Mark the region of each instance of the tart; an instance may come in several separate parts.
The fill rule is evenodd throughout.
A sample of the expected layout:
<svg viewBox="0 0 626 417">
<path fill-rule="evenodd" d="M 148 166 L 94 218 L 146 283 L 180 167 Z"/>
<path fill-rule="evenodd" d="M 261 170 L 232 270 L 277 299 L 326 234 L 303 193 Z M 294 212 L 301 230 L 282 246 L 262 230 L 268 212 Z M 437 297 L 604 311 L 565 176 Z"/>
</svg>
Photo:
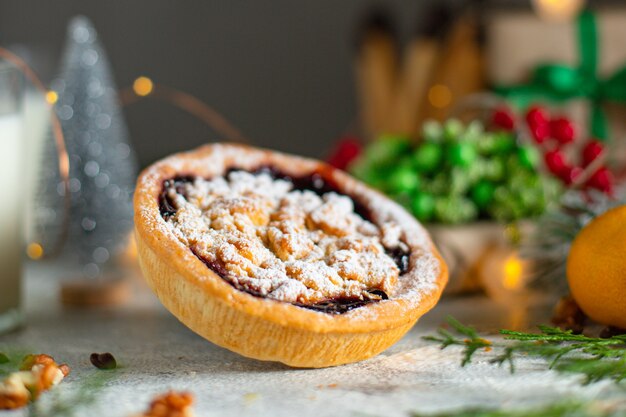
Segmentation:
<svg viewBox="0 0 626 417">
<path fill-rule="evenodd" d="M 294 367 L 326 367 L 367 359 L 383 351 L 401 338 L 421 316 L 436 304 L 447 281 L 447 268 L 426 232 L 416 220 L 397 204 L 344 173 L 318 161 L 241 145 L 213 144 L 163 159 L 144 170 L 138 180 L 135 195 L 135 231 L 140 264 L 147 281 L 163 304 L 185 325 L 211 342 L 248 357 L 281 362 Z"/>
</svg>

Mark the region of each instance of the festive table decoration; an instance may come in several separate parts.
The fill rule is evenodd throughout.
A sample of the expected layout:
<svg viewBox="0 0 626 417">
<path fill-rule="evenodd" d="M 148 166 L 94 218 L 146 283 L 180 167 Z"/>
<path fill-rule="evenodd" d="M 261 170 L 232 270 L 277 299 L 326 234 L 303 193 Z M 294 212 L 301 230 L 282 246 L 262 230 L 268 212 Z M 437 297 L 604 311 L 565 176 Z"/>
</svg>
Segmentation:
<svg viewBox="0 0 626 417">
<path fill-rule="evenodd" d="M 524 19 L 520 15 L 494 17 L 488 30 L 490 65 L 490 73 L 495 90 L 524 109 L 538 99 L 563 105 L 583 100 L 587 105 L 589 135 L 602 141 L 611 138 L 606 112 L 607 104 L 619 104 L 623 113 L 626 100 L 626 69 L 623 65 L 624 55 L 622 48 L 616 47 L 623 36 L 623 13 L 599 13 L 600 18 L 610 27 L 603 34 L 605 38 L 600 44 L 596 13 L 583 10 L 576 22 L 577 35 L 575 49 L 578 53 L 578 64 L 563 63 L 545 63 L 545 56 L 556 56 L 562 59 L 571 49 L 566 47 L 554 48 L 557 44 L 563 46 L 564 42 L 556 43 L 572 36 L 566 30 L 566 24 L 538 23 L 536 17 L 532 22 L 530 17 Z M 533 74 L 527 83 L 510 83 L 523 68 Z M 618 136 L 623 135 L 623 123 L 618 120 L 611 121 L 619 130 Z M 530 41 L 543 35 L 553 37 L 539 42 Z M 607 66 L 599 61 L 601 47 L 603 60 L 607 60 Z M 611 118 L 619 118 L 617 112 L 611 112 Z M 511 49 L 517 50 L 512 58 Z"/>
<path fill-rule="evenodd" d="M 612 173 L 606 166 L 607 152 L 606 145 L 595 139 L 588 139 L 581 137 L 576 126 L 571 119 L 565 116 L 556 114 L 550 114 L 546 108 L 538 105 L 531 106 L 521 117 L 505 105 L 501 105 L 492 112 L 491 122 L 494 127 L 506 131 L 514 131 L 528 143 L 533 143 L 542 154 L 543 166 L 566 186 L 573 188 L 592 189 L 597 189 L 609 195 L 613 194 L 615 180 Z"/>
<path fill-rule="evenodd" d="M 96 31 L 85 17 L 77 17 L 71 21 L 68 30 L 68 40 L 62 64 L 61 76 L 52 83 L 57 114 L 62 126 L 69 156 L 69 168 L 70 218 L 62 256 L 72 261 L 80 270 L 81 276 L 98 277 L 106 267 L 114 265 L 110 261 L 122 247 L 132 225 L 132 213 L 131 196 L 137 171 L 133 150 L 128 141 L 128 132 L 119 106 L 113 77 L 103 49 L 99 43 Z M 54 214 L 47 217 L 48 221 L 43 223 L 43 239 L 47 232 L 54 234 L 63 228 L 58 223 L 63 217 L 65 191 L 57 175 L 57 150 L 49 148 L 43 164 L 49 169 L 41 172 L 42 181 L 39 204 L 42 212 Z"/>
<path fill-rule="evenodd" d="M 539 169 L 540 156 L 533 146 L 518 144 L 513 133 L 504 131 L 487 132 L 478 120 L 466 125 L 452 118 L 445 123 L 429 122 L 425 124 L 422 132 L 423 140 L 416 144 L 403 137 L 383 137 L 367 147 L 362 156 L 351 165 L 350 170 L 357 177 L 387 193 L 409 209 L 420 221 L 453 224 L 466 223 L 481 218 L 508 222 L 537 216 L 543 213 L 547 207 L 556 202 L 561 189 L 551 177 L 542 174 Z"/>
</svg>

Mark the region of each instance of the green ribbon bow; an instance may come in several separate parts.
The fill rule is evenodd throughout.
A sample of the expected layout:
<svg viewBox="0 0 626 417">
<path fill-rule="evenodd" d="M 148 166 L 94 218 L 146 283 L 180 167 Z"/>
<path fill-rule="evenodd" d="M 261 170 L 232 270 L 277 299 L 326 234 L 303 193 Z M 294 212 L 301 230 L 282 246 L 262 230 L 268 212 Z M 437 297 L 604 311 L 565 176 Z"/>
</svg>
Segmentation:
<svg viewBox="0 0 626 417">
<path fill-rule="evenodd" d="M 526 107 L 534 100 L 541 98 L 557 102 L 566 101 L 575 98 L 587 98 L 591 104 L 590 124 L 592 136 L 605 141 L 608 137 L 607 120 L 601 105 L 606 102 L 616 102 L 626 104 L 626 66 L 620 68 L 612 75 L 606 79 L 600 79 L 597 73 L 598 53 L 598 39 L 595 17 L 590 11 L 583 11 L 577 19 L 580 62 L 577 68 L 562 64 L 542 64 L 535 68 L 530 83 L 512 86 L 499 86 L 495 88 L 496 92 L 509 98 L 522 107 Z"/>
</svg>

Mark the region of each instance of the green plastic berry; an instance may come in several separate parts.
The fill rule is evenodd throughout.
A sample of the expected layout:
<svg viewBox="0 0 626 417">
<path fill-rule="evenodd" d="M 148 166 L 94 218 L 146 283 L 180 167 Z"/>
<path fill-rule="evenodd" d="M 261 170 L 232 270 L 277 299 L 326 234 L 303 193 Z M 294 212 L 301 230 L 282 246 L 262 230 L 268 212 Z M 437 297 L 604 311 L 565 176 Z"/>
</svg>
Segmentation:
<svg viewBox="0 0 626 417">
<path fill-rule="evenodd" d="M 461 213 L 461 222 L 468 222 L 473 220 L 478 216 L 478 211 L 476 206 L 470 199 L 462 198 L 458 200 L 460 215 Z"/>
<path fill-rule="evenodd" d="M 495 219 L 502 221 L 511 221 L 520 219 L 526 217 L 527 210 L 522 200 L 518 191 L 512 190 L 506 186 L 501 186 L 496 188 L 494 195 L 494 199 L 493 203 L 489 205 L 488 211 Z"/>
<path fill-rule="evenodd" d="M 463 140 L 471 142 L 475 144 L 479 143 L 484 135 L 484 128 L 482 123 L 478 120 L 474 120 L 469 123 L 466 127 L 463 136 Z"/>
<path fill-rule="evenodd" d="M 441 142 L 443 135 L 443 128 L 439 122 L 434 120 L 428 120 L 423 123 L 422 129 L 422 133 L 424 141 Z"/>
<path fill-rule="evenodd" d="M 435 208 L 435 198 L 430 194 L 421 192 L 416 194 L 413 198 L 411 206 L 413 214 L 415 215 L 418 220 L 426 222 L 431 221 L 433 217 Z"/>
<path fill-rule="evenodd" d="M 361 157 L 349 165 L 350 173 L 365 183 L 370 185 L 375 188 L 382 189 L 386 178 L 389 174 L 389 169 L 378 167 L 370 163 L 367 159 Z"/>
<path fill-rule="evenodd" d="M 440 195 L 444 195 L 449 193 L 449 189 L 450 177 L 445 171 L 435 174 L 433 178 L 426 181 L 422 184 L 421 190 L 428 193 Z"/>
<path fill-rule="evenodd" d="M 493 152 L 500 154 L 507 154 L 511 152 L 516 148 L 516 144 L 514 136 L 509 132 L 501 131 L 503 132 L 496 132 L 494 138 L 494 147 Z"/>
<path fill-rule="evenodd" d="M 528 214 L 535 212 L 536 207 L 540 205 L 542 198 L 542 194 L 540 190 L 536 187 L 532 188 L 526 189 L 520 191 L 519 197 L 523 207 Z"/>
<path fill-rule="evenodd" d="M 458 168 L 453 168 L 450 175 L 449 192 L 450 195 L 461 195 L 466 193 L 469 189 L 471 185 L 470 177 L 465 169 L 460 168 L 456 167 Z"/>
<path fill-rule="evenodd" d="M 447 158 L 449 163 L 454 166 L 465 167 L 465 168 L 469 166 L 476 160 L 477 156 L 476 148 L 472 143 L 466 142 L 461 142 L 450 145 L 448 149 L 448 153 Z"/>
<path fill-rule="evenodd" d="M 430 173 L 437 169 L 440 165 L 443 158 L 443 151 L 440 144 L 428 141 L 418 146 L 413 155 L 413 160 L 417 170 L 424 173 Z"/>
<path fill-rule="evenodd" d="M 466 169 L 466 173 L 468 180 L 472 185 L 477 183 L 484 177 L 486 169 L 486 165 L 489 164 L 487 160 L 481 157 L 477 157 L 475 161 Z"/>
<path fill-rule="evenodd" d="M 472 188 L 471 192 L 471 196 L 472 200 L 478 208 L 483 209 L 487 208 L 492 201 L 494 197 L 495 187 L 493 183 L 486 181 L 481 181 Z"/>
<path fill-rule="evenodd" d="M 366 147 L 364 155 L 367 161 L 373 165 L 377 165 L 393 163 L 395 159 L 405 154 L 410 148 L 410 141 L 406 137 L 396 136 L 384 135 Z"/>
<path fill-rule="evenodd" d="M 410 193 L 417 189 L 419 185 L 419 178 L 416 172 L 408 166 L 400 166 L 392 171 L 387 178 L 386 182 L 388 190 L 393 193 Z"/>
<path fill-rule="evenodd" d="M 478 152 L 486 156 L 491 155 L 495 153 L 496 147 L 497 142 L 495 134 L 490 132 L 485 132 L 476 143 L 477 148 Z"/>
<path fill-rule="evenodd" d="M 483 168 L 484 170 L 483 174 L 484 178 L 490 181 L 497 182 L 504 180 L 506 175 L 506 163 L 501 159 L 495 157 L 487 161 L 486 161 Z"/>
<path fill-rule="evenodd" d="M 535 170 L 540 162 L 541 158 L 539 151 L 533 146 L 529 145 L 526 145 L 519 148 L 517 152 L 519 161 L 522 166 L 530 170 Z"/>
<path fill-rule="evenodd" d="M 463 123 L 456 119 L 448 119 L 443 126 L 443 135 L 445 140 L 450 141 L 457 141 L 463 134 L 465 129 Z"/>
<path fill-rule="evenodd" d="M 444 223 L 457 224 L 470 221 L 476 218 L 478 212 L 475 205 L 472 202 L 465 198 L 456 196 L 458 197 L 441 197 L 435 200 L 435 215 L 438 220 Z"/>
<path fill-rule="evenodd" d="M 455 207 L 453 207 L 453 203 L 449 197 L 438 197 L 435 202 L 435 208 L 434 213 L 437 220 L 443 223 L 457 223 L 458 219 L 457 211 Z"/>
</svg>

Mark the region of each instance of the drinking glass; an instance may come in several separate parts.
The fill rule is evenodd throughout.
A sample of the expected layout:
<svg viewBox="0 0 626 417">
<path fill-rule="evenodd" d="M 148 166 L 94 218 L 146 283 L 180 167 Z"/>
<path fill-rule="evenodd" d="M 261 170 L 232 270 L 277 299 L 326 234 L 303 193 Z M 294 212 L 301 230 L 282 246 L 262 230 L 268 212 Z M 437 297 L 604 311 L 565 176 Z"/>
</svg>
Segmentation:
<svg viewBox="0 0 626 417">
<path fill-rule="evenodd" d="M 20 300 L 21 298 L 20 289 L 23 255 L 23 237 L 22 216 L 25 191 L 24 186 L 25 179 L 24 156 L 25 145 L 22 126 L 23 114 L 22 110 L 24 89 L 24 79 L 22 74 L 14 65 L 0 58 L 0 165 L 1 193 L 2 197 L 0 205 L 0 333 L 15 329 L 21 322 Z"/>
</svg>

